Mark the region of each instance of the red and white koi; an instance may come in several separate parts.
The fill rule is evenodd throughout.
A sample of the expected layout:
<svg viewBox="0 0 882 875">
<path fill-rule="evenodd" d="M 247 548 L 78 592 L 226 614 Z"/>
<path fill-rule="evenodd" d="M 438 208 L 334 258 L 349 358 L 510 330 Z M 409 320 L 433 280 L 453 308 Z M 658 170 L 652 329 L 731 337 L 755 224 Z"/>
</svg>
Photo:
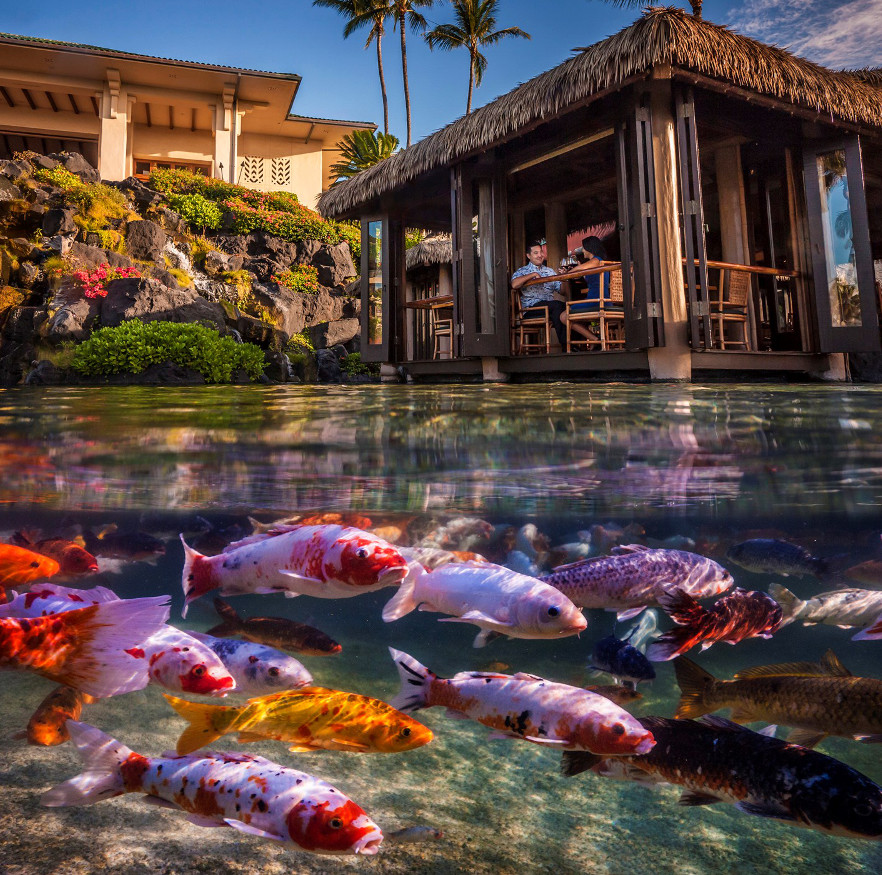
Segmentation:
<svg viewBox="0 0 882 875">
<path fill-rule="evenodd" d="M 490 563 L 463 563 L 447 564 L 427 573 L 419 563 L 412 563 L 410 573 L 384 608 L 382 616 L 385 622 L 394 621 L 416 609 L 452 615 L 439 622 L 473 623 L 482 629 L 473 645 L 481 648 L 495 633 L 523 639 L 550 639 L 577 634 L 586 628 L 587 622 L 581 611 L 563 593 L 539 580 Z"/>
<path fill-rule="evenodd" d="M 205 556 L 188 546 L 181 535 L 185 553 L 182 583 L 185 599 L 182 616 L 186 616 L 189 603 L 216 588 L 224 595 L 282 592 L 291 597 L 303 594 L 323 598 L 347 598 L 398 584 L 407 574 L 407 562 L 394 546 L 370 533 L 355 528 L 336 525 L 294 526 L 257 535 L 233 543 L 222 553 L 212 557 Z"/>
<path fill-rule="evenodd" d="M 145 757 L 89 724 L 68 721 L 68 729 L 86 768 L 79 775 L 43 793 L 41 804 L 50 807 L 88 805 L 128 793 L 140 793 L 152 804 L 186 812 L 191 823 L 207 827 L 230 827 L 244 833 L 277 841 L 319 854 L 376 854 L 383 839 L 382 831 L 355 802 L 326 782 L 306 773 L 289 769 L 258 756 L 222 752 L 177 756 Z"/>
<path fill-rule="evenodd" d="M 173 626 L 165 625 L 155 633 L 142 641 L 136 639 L 119 654 L 120 661 L 126 661 L 130 658 L 144 662 L 150 682 L 171 691 L 224 696 L 235 688 L 235 681 L 220 659 L 209 646 Z M 27 617 L 43 617 L 73 610 L 84 606 L 123 601 L 112 590 L 100 586 L 86 590 L 72 588 L 50 583 L 35 585 L 30 592 L 18 595 L 13 601 L 0 607 L 0 616 Z"/>
<path fill-rule="evenodd" d="M 483 672 L 462 672 L 451 678 L 441 678 L 406 653 L 389 648 L 399 672 L 402 688 L 390 705 L 405 713 L 432 706 L 444 706 L 451 717 L 472 719 L 494 730 L 489 738 L 516 738 L 559 750 L 577 750 L 614 755 L 644 754 L 651 750 L 655 742 L 652 735 L 629 713 L 605 697 L 577 687 L 550 681 L 534 675 L 522 673 L 511 675 Z"/>
</svg>

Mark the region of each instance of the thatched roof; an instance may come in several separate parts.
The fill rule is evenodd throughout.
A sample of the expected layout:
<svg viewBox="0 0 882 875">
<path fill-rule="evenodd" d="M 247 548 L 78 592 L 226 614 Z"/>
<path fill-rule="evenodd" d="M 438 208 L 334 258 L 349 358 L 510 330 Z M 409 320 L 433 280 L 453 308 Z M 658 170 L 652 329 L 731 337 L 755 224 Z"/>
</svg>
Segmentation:
<svg viewBox="0 0 882 875">
<path fill-rule="evenodd" d="M 417 267 L 452 262 L 452 242 L 450 237 L 446 235 L 427 237 L 406 251 L 406 270 L 411 270 Z"/>
<path fill-rule="evenodd" d="M 858 79 L 875 87 L 882 87 L 882 68 L 866 68 L 862 69 L 843 71 Z"/>
<path fill-rule="evenodd" d="M 882 109 L 876 88 L 852 74 L 837 73 L 793 55 L 784 49 L 770 46 L 692 16 L 681 9 L 652 7 L 630 27 L 584 50 L 555 68 L 540 75 L 371 168 L 322 194 L 317 209 L 326 217 L 341 216 L 373 198 L 396 189 L 420 175 L 505 141 L 533 123 L 542 121 L 602 91 L 619 86 L 632 76 L 644 74 L 656 65 L 670 65 L 722 81 L 849 122 L 882 128 Z"/>
</svg>

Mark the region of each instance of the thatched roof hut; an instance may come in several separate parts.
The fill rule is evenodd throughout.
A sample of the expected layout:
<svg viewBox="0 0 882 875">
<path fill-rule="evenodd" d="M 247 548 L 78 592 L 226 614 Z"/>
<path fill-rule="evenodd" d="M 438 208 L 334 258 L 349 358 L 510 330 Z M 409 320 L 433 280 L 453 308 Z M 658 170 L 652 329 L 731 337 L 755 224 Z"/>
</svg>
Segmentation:
<svg viewBox="0 0 882 875">
<path fill-rule="evenodd" d="M 395 190 L 424 173 L 437 169 L 495 146 L 564 111 L 645 77 L 651 69 L 668 65 L 674 78 L 699 76 L 770 98 L 791 106 L 856 125 L 882 127 L 882 109 L 877 88 L 879 71 L 835 72 L 774 47 L 740 35 L 727 28 L 698 19 L 678 8 L 652 7 L 632 25 L 593 46 L 578 50 L 578 54 L 375 166 L 322 194 L 318 203 L 319 212 L 328 217 L 342 217 L 369 200 Z"/>
<path fill-rule="evenodd" d="M 428 266 L 436 264 L 448 264 L 452 262 L 452 240 L 447 234 L 427 237 L 414 246 L 408 249 L 406 253 L 406 267 L 408 271 L 421 266 Z"/>
</svg>

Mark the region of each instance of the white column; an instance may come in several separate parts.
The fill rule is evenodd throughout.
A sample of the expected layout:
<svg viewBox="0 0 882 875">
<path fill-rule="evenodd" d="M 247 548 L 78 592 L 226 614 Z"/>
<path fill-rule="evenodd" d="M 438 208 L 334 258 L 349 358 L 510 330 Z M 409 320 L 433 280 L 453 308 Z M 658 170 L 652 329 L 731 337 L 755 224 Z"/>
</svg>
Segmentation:
<svg viewBox="0 0 882 875">
<path fill-rule="evenodd" d="M 214 147 L 214 173 L 216 177 L 235 182 L 235 141 L 238 127 L 236 115 L 234 111 L 235 85 L 227 83 L 214 108 L 213 130 L 215 142 Z"/>
<path fill-rule="evenodd" d="M 119 72 L 109 68 L 101 97 L 99 125 L 99 151 L 98 168 L 102 178 L 113 181 L 123 180 L 127 175 L 128 135 L 129 110 L 134 98 L 130 101 L 125 87 L 121 82 Z"/>
</svg>

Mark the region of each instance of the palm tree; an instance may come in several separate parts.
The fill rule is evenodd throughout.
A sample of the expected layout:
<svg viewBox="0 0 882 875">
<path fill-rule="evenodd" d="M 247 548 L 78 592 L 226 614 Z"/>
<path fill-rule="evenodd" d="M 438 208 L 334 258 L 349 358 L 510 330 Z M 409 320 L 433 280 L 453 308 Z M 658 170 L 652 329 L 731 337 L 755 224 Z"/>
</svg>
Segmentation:
<svg viewBox="0 0 882 875">
<path fill-rule="evenodd" d="M 368 48 L 372 42 L 376 40 L 378 70 L 383 104 L 384 133 L 389 134 L 389 120 L 388 99 L 385 81 L 382 54 L 382 39 L 385 34 L 385 23 L 390 14 L 389 5 L 385 0 L 313 0 L 313 6 L 332 8 L 348 19 L 344 31 L 344 38 L 347 38 L 365 25 L 369 25 L 370 29 L 364 48 Z"/>
<path fill-rule="evenodd" d="M 437 46 L 446 50 L 462 47 L 468 48 L 470 56 L 468 97 L 466 114 L 470 114 L 473 88 L 480 86 L 488 61 L 479 49 L 488 45 L 492 45 L 509 36 L 531 39 L 531 35 L 516 26 L 495 31 L 498 0 L 452 0 L 456 24 L 440 24 L 424 36 L 432 50 Z"/>
<path fill-rule="evenodd" d="M 646 0 L 605 0 L 613 5 L 625 8 L 643 8 L 647 6 Z M 702 10 L 703 0 L 688 0 L 693 16 L 698 19 L 702 19 Z"/>
<path fill-rule="evenodd" d="M 399 143 L 398 138 L 390 134 L 375 134 L 371 131 L 357 130 L 350 134 L 345 135 L 337 146 L 341 153 L 342 160 L 332 165 L 329 172 L 337 177 L 333 185 L 345 180 L 391 156 L 397 150 Z"/>
</svg>

